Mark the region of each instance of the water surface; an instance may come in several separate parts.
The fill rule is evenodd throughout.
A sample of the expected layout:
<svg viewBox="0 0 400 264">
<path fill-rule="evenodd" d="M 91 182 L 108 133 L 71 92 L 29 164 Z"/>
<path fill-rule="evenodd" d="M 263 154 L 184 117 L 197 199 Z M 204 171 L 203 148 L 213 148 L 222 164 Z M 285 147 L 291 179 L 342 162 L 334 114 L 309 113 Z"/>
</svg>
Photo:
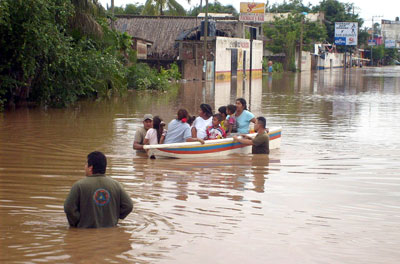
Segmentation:
<svg viewBox="0 0 400 264">
<path fill-rule="evenodd" d="M 67 109 L 18 109 L 0 114 L 0 261 L 15 263 L 49 262 L 76 263 L 368 263 L 397 263 L 400 259 L 398 248 L 400 241 L 400 170 L 400 67 L 395 67 L 352 69 L 344 73 L 342 69 L 298 74 L 277 74 L 264 76 L 263 80 L 253 80 L 251 93 L 247 83 L 218 83 L 214 86 L 188 82 L 164 93 L 129 93 L 126 97 L 93 102 L 85 101 Z M 135 131 L 141 124 L 141 117 L 146 113 L 158 114 L 168 122 L 181 106 L 196 114 L 199 103 L 206 102 L 216 107 L 234 102 L 235 97 L 243 97 L 247 99 L 254 114 L 267 116 L 268 126 L 283 126 L 281 149 L 272 151 L 270 155 L 248 156 L 235 155 L 224 158 L 213 158 L 198 160 L 149 159 L 136 155 L 131 146 Z M 63 203 L 73 183 L 83 177 L 86 154 L 94 150 L 104 151 L 108 158 L 107 174 L 121 182 L 134 201 L 134 211 L 116 228 L 89 230 L 69 229 L 63 210 Z"/>
</svg>

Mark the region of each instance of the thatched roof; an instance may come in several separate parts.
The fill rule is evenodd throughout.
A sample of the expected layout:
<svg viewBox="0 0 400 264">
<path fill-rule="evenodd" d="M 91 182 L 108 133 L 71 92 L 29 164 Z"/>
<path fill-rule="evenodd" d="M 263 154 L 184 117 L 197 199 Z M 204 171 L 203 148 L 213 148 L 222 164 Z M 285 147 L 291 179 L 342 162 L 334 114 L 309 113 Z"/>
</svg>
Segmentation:
<svg viewBox="0 0 400 264">
<path fill-rule="evenodd" d="M 168 59 L 175 59 L 179 52 L 174 48 L 175 42 L 184 31 L 188 32 L 201 25 L 202 18 L 192 17 L 153 16 L 140 16 L 118 15 L 115 24 L 115 28 L 121 32 L 125 32 L 134 37 L 140 38 L 152 41 L 153 43 L 149 50 L 149 58 Z M 231 37 L 237 37 L 237 29 L 238 21 L 232 18 L 216 18 L 216 24 L 217 32 L 223 32 L 223 35 Z"/>
</svg>

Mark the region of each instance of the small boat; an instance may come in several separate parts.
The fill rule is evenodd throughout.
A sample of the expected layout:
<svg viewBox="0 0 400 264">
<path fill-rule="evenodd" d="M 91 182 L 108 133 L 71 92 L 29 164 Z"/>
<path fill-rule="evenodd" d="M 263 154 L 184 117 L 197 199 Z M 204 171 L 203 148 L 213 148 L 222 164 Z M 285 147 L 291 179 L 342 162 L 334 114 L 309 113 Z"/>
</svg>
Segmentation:
<svg viewBox="0 0 400 264">
<path fill-rule="evenodd" d="M 245 145 L 238 142 L 234 142 L 233 138 L 223 138 L 225 139 L 211 140 L 206 140 L 204 145 L 199 142 L 189 142 L 166 144 L 145 145 L 144 148 L 146 150 L 149 157 L 153 156 L 157 158 L 161 157 L 180 158 L 190 158 L 209 157 L 224 156 L 235 153 L 250 154 L 252 150 L 251 145 Z M 281 135 L 282 127 L 273 127 L 275 128 L 270 128 L 269 133 L 270 140 L 269 145 L 270 150 L 280 148 L 281 140 Z M 251 137 L 255 137 L 257 133 L 246 134 Z"/>
</svg>

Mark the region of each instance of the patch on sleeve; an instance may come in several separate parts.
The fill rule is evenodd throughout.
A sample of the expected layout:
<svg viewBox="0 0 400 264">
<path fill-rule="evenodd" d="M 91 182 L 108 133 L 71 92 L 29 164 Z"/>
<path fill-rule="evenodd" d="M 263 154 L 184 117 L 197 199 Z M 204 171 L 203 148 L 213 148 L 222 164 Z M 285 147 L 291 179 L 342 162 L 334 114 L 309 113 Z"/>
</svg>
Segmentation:
<svg viewBox="0 0 400 264">
<path fill-rule="evenodd" d="M 109 203 L 110 199 L 110 194 L 107 190 L 103 189 L 98 189 L 94 192 L 93 199 L 94 201 L 97 205 L 102 206 L 103 206 Z"/>
</svg>

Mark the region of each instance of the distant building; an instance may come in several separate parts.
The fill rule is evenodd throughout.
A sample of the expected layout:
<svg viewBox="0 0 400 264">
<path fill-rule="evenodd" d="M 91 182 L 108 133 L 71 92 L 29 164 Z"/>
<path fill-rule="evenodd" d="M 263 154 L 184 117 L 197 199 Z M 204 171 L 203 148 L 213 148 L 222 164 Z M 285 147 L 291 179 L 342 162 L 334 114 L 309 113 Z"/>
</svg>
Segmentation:
<svg viewBox="0 0 400 264">
<path fill-rule="evenodd" d="M 208 17 L 215 18 L 225 17 L 229 17 L 233 18 L 233 14 L 229 13 L 208 13 Z M 199 13 L 197 17 L 202 18 L 206 17 L 205 16 L 205 13 Z"/>
<path fill-rule="evenodd" d="M 218 82 L 230 82 L 234 78 L 242 78 L 246 75 L 249 76 L 250 64 L 250 39 L 220 37 L 216 37 L 212 37 L 208 40 L 207 55 L 207 79 L 212 80 L 214 79 Z M 196 79 L 202 79 L 202 74 L 203 64 L 202 60 L 204 52 L 204 42 L 197 40 L 178 40 L 179 46 L 179 59 L 183 61 L 183 71 L 182 75 L 183 79 L 191 80 Z M 262 74 L 263 42 L 259 40 L 254 40 L 252 54 L 253 54 L 252 67 L 252 78 L 261 78 Z"/>
<path fill-rule="evenodd" d="M 136 51 L 137 59 L 147 59 L 147 56 L 149 48 L 152 46 L 153 42 L 148 40 L 143 39 L 136 37 L 132 37 L 132 45 L 134 50 Z"/>
<path fill-rule="evenodd" d="M 400 48 L 400 21 L 396 20 L 397 21 L 383 20 L 382 19 L 381 26 L 381 31 L 384 41 L 389 40 L 390 40 L 394 41 L 397 48 Z"/>
<path fill-rule="evenodd" d="M 146 40 L 153 45 L 147 47 L 147 59 L 160 60 L 176 60 L 178 55 L 178 48 L 175 41 L 192 32 L 199 32 L 200 26 L 203 18 L 193 17 L 159 16 L 144 16 L 122 15 L 116 15 L 115 28 L 119 31 L 124 32 L 138 39 Z M 231 17 L 217 17 L 213 18 L 216 22 L 216 35 L 219 36 L 241 38 L 245 36 L 244 24 Z M 200 35 L 195 35 L 192 39 L 200 39 Z"/>
<path fill-rule="evenodd" d="M 265 17 L 264 20 L 266 23 L 270 23 L 274 22 L 275 18 L 275 17 L 280 18 L 286 19 L 289 15 L 290 14 L 295 15 L 292 13 L 265 13 Z M 324 21 L 325 17 L 325 13 L 323 12 L 319 12 L 317 13 L 309 13 L 306 15 L 305 16 L 305 20 L 309 20 L 311 22 L 318 22 L 322 23 Z"/>
</svg>

